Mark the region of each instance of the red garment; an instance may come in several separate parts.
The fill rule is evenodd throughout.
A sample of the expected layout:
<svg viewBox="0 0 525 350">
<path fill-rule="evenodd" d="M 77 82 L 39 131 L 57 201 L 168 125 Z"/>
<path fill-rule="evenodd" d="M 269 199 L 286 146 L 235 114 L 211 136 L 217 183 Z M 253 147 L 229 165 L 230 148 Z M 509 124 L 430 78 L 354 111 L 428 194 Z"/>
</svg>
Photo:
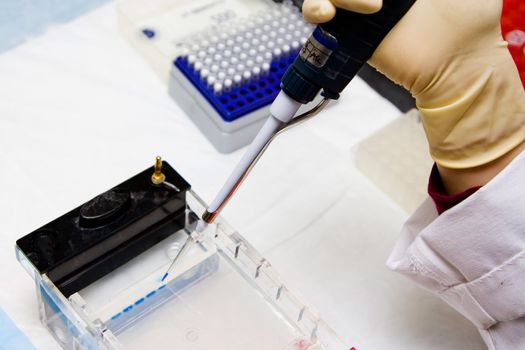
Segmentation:
<svg viewBox="0 0 525 350">
<path fill-rule="evenodd" d="M 430 175 L 428 187 L 428 192 L 429 196 L 433 199 L 434 203 L 439 214 L 441 214 L 445 211 L 453 207 L 461 202 L 467 198 L 481 188 L 481 186 L 472 187 L 463 192 L 453 195 L 449 195 L 444 188 L 443 183 L 436 164 L 434 164 Z"/>
</svg>

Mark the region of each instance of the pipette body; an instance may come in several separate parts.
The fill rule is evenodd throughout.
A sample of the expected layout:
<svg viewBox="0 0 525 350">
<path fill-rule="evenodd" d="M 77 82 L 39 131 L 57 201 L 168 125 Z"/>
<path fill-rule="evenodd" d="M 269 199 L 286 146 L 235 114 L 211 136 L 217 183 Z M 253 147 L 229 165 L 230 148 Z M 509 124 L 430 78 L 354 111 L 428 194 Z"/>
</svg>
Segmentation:
<svg viewBox="0 0 525 350">
<path fill-rule="evenodd" d="M 281 91 L 270 108 L 270 116 L 207 210 L 203 214 L 196 231 L 201 232 L 214 220 L 230 199 L 274 136 L 289 124 L 301 106 L 310 102 L 321 92 L 325 99 L 337 99 L 340 93 L 357 74 L 360 69 L 371 57 L 382 41 L 411 7 L 416 0 L 383 0 L 383 7 L 379 12 L 372 14 L 360 14 L 339 9 L 334 19 L 326 23 L 318 25 L 304 45 L 298 56 L 282 78 Z M 181 252 L 175 259 L 183 255 Z M 191 241 L 189 237 L 187 245 Z"/>
</svg>

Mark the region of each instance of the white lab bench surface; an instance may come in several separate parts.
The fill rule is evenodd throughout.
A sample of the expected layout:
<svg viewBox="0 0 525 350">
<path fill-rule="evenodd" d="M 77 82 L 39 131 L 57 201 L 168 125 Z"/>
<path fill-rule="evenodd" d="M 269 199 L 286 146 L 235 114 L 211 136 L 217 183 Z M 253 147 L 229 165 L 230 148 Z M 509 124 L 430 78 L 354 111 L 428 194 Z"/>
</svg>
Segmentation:
<svg viewBox="0 0 525 350">
<path fill-rule="evenodd" d="M 51 27 L 46 33 L 0 55 L 0 216 L 0 305 L 38 349 L 59 349 L 57 344 L 39 322 L 33 282 L 14 258 L 14 244 L 17 239 L 151 165 L 156 155 L 161 155 L 191 183 L 195 191 L 207 201 L 211 200 L 245 149 L 227 155 L 219 154 L 167 94 L 167 89 L 153 71 L 119 34 L 116 29 L 114 4 L 108 4 L 71 22 Z M 359 349 L 426 349 L 483 349 L 484 345 L 473 326 L 445 304 L 389 270 L 384 265 L 407 215 L 354 167 L 352 147 L 400 114 L 396 109 L 357 77 L 339 101 L 313 120 L 280 137 L 272 145 L 222 215 L 271 261 L 273 265 L 349 344 Z"/>
</svg>

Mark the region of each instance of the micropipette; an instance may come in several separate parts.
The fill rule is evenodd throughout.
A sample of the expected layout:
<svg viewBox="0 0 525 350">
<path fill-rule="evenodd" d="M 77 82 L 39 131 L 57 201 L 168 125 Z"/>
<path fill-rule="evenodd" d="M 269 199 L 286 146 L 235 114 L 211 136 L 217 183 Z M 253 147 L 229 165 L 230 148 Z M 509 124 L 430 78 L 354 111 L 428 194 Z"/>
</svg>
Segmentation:
<svg viewBox="0 0 525 350">
<path fill-rule="evenodd" d="M 208 224 L 212 223 L 231 198 L 275 136 L 318 113 L 327 103 L 328 99 L 337 99 L 340 93 L 355 76 L 360 69 L 371 57 L 382 41 L 413 5 L 416 0 L 383 0 L 383 7 L 379 12 L 372 14 L 360 14 L 339 9 L 333 20 L 317 26 L 293 63 L 283 76 L 281 84 L 281 91 L 270 108 L 270 116 L 248 148 L 246 152 L 227 180 L 225 184 L 202 216 L 202 220 L 197 224 L 196 232 L 203 232 Z M 312 110 L 297 118 L 293 118 L 301 106 L 314 100 L 320 91 L 324 99 Z M 185 244 L 168 269 L 162 280 L 166 279 L 176 262 L 187 250 L 193 239 L 190 235 Z"/>
</svg>

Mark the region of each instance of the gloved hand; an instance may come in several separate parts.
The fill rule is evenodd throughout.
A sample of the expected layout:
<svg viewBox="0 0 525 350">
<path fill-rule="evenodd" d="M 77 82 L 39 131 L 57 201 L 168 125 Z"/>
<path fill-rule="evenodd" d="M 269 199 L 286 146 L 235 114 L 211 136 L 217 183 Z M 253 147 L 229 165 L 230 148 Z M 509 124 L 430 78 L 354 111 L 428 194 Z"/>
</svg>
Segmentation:
<svg viewBox="0 0 525 350">
<path fill-rule="evenodd" d="M 389 34 L 378 48 L 369 63 L 391 79 L 409 90 L 415 98 L 429 143 L 430 153 L 437 164 L 447 189 L 452 194 L 474 186 L 483 185 L 509 163 L 525 146 L 525 95 L 518 73 L 502 37 L 500 26 L 502 0 L 417 0 L 411 9 Z M 383 0 L 304 0 L 303 14 L 309 22 L 318 23 L 329 21 L 335 14 L 337 7 L 363 13 L 372 13 L 380 10 Z"/>
</svg>

